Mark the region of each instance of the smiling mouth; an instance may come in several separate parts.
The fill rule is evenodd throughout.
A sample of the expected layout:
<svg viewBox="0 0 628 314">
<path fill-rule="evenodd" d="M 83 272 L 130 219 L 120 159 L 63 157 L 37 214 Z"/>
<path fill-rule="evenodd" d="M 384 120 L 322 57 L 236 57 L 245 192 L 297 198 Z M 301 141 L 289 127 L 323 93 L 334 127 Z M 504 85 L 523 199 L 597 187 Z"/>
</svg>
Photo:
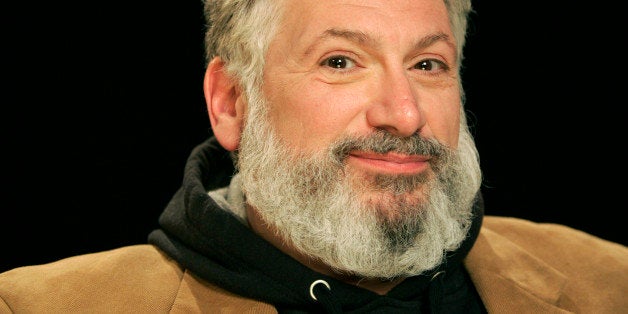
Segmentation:
<svg viewBox="0 0 628 314">
<path fill-rule="evenodd" d="M 430 167 L 430 162 L 431 156 L 419 155 L 410 155 L 391 152 L 385 154 L 366 151 L 353 151 L 348 154 L 347 163 L 371 172 L 386 174 L 409 175 L 420 174 Z"/>
</svg>

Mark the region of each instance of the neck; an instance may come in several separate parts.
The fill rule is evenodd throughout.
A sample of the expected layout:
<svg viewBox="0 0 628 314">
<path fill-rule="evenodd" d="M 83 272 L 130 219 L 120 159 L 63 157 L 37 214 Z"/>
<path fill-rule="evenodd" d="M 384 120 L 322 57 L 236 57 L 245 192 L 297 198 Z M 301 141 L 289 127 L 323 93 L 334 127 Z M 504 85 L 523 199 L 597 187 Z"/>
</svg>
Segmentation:
<svg viewBox="0 0 628 314">
<path fill-rule="evenodd" d="M 350 284 L 366 289 L 381 295 L 385 294 L 401 282 L 406 278 L 385 279 L 373 278 L 365 278 L 341 272 L 319 260 L 299 251 L 286 240 L 280 236 L 275 227 L 264 221 L 257 211 L 252 207 L 246 204 L 246 214 L 249 225 L 254 232 L 280 250 L 293 258 L 305 266 L 313 270 L 341 281 Z"/>
</svg>

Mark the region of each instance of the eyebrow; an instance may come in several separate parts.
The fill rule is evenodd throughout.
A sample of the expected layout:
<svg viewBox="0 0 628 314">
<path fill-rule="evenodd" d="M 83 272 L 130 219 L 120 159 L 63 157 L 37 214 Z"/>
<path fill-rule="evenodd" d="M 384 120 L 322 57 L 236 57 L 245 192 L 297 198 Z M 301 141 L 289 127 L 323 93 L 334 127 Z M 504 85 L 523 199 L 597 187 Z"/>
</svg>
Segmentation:
<svg viewBox="0 0 628 314">
<path fill-rule="evenodd" d="M 374 45 L 377 43 L 375 39 L 365 33 L 359 31 L 355 31 L 343 29 L 338 29 L 332 28 L 326 30 L 318 39 L 325 39 L 329 37 L 333 37 L 342 38 L 362 44 L 368 43 L 369 44 Z"/>
<path fill-rule="evenodd" d="M 375 38 L 363 32 L 344 29 L 331 28 L 326 30 L 320 35 L 316 39 L 313 44 L 308 47 L 304 54 L 305 55 L 309 55 L 314 48 L 318 43 L 328 39 L 329 38 L 343 38 L 349 41 L 362 45 L 367 45 L 376 48 L 381 47 L 381 42 Z M 419 50 L 424 49 L 437 42 L 444 42 L 455 50 L 455 46 L 448 35 L 442 32 L 437 32 L 423 37 L 414 44 L 414 49 Z"/>
<path fill-rule="evenodd" d="M 379 43 L 372 37 L 363 32 L 344 29 L 331 28 L 324 31 L 321 35 L 317 36 L 315 40 L 307 49 L 304 54 L 305 56 L 309 55 L 314 48 L 320 43 L 330 38 L 342 38 L 355 43 L 362 45 L 367 44 L 371 46 L 379 46 Z"/>
<path fill-rule="evenodd" d="M 455 45 L 454 44 L 450 39 L 450 38 L 447 34 L 440 32 L 432 34 L 431 34 L 422 38 L 415 44 L 415 48 L 418 50 L 428 47 L 437 42 L 443 42 L 449 46 L 455 49 Z"/>
</svg>

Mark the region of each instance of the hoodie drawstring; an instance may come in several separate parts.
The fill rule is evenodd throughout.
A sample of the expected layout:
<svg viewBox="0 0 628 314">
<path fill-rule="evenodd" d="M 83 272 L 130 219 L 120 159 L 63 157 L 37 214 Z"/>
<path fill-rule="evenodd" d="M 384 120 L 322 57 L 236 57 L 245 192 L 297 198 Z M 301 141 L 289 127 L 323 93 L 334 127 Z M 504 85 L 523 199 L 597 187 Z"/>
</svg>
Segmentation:
<svg viewBox="0 0 628 314">
<path fill-rule="evenodd" d="M 331 288 L 329 284 L 324 280 L 320 279 L 315 281 L 311 284 L 309 289 L 311 298 L 315 301 L 319 302 L 323 307 L 327 313 L 333 314 L 337 314 L 342 313 L 341 307 L 338 303 L 333 297 L 331 293 Z"/>
<path fill-rule="evenodd" d="M 429 296 L 430 306 L 430 313 L 440 313 L 440 306 L 444 293 L 444 279 L 445 271 L 439 271 L 432 276 L 431 281 L 428 292 Z"/>
</svg>

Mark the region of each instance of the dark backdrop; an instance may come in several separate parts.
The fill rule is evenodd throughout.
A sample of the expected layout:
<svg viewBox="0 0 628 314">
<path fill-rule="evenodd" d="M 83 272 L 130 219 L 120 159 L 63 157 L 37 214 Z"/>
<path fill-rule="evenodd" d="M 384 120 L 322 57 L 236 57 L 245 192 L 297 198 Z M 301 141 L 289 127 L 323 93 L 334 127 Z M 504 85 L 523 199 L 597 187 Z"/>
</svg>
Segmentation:
<svg viewBox="0 0 628 314">
<path fill-rule="evenodd" d="M 151 2 L 111 1 L 74 4 L 24 2 L 20 7 L 4 7 L 0 12 L 2 39 L 1 136 L 2 144 L 0 216 L 0 271 L 21 265 L 43 263 L 71 255 L 112 248 L 128 244 L 145 243 L 147 234 L 157 226 L 157 217 L 180 184 L 184 163 L 191 149 L 211 134 L 201 89 L 203 70 L 201 1 L 156 0 Z M 623 146 L 625 119 L 620 110 L 624 107 L 625 75 L 620 45 L 626 34 L 605 17 L 584 7 L 548 7 L 534 2 L 474 1 L 477 12 L 473 17 L 463 76 L 467 90 L 467 108 L 482 160 L 487 214 L 516 216 L 538 221 L 563 223 L 613 241 L 627 243 L 623 223 L 626 157 Z"/>
</svg>

